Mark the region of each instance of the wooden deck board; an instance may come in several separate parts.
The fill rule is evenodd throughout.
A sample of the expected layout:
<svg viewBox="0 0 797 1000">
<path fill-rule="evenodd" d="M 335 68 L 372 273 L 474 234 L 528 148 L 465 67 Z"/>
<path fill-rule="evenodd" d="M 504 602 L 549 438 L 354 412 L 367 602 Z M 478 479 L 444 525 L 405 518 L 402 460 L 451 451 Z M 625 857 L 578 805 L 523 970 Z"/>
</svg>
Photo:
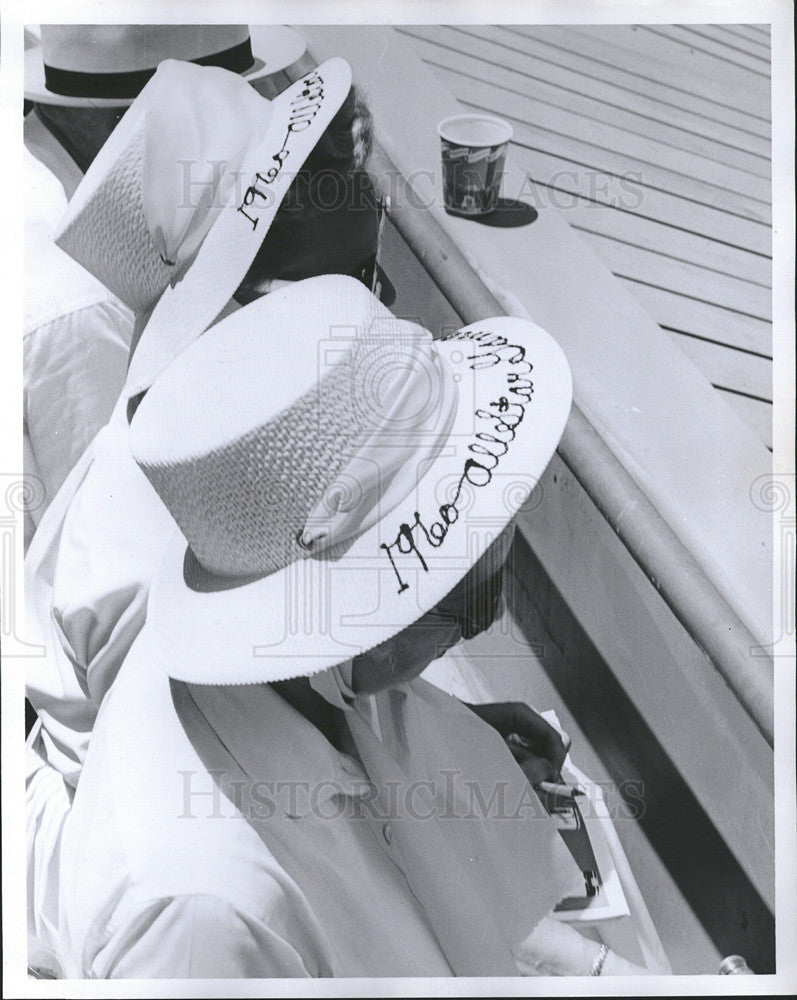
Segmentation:
<svg viewBox="0 0 797 1000">
<path fill-rule="evenodd" d="M 744 282 L 767 289 L 771 288 L 771 260 L 767 257 L 712 240 L 703 235 L 675 228 L 666 222 L 659 222 L 618 210 L 611 206 L 589 201 L 571 199 L 561 205 L 570 224 L 581 231 L 609 237 L 617 244 L 624 244 L 653 251 L 661 257 L 693 264 L 709 272 L 740 279 Z"/>
<path fill-rule="evenodd" d="M 657 252 L 635 247 L 630 247 L 611 238 L 589 234 L 589 242 L 603 260 L 619 276 L 635 280 L 650 282 L 653 274 L 657 284 L 662 285 L 674 293 L 697 299 L 703 302 L 771 322 L 771 292 L 766 287 L 664 256 Z"/>
<path fill-rule="evenodd" d="M 768 40 L 764 41 L 757 38 L 737 34 L 728 30 L 729 26 L 698 24 L 679 26 L 688 33 L 711 40 L 726 47 L 729 51 L 737 51 L 763 59 L 769 65 L 770 59 L 770 46 Z"/>
<path fill-rule="evenodd" d="M 539 208 L 557 207 L 595 252 L 769 448 L 772 438 L 771 234 L 769 28 L 761 25 L 467 26 L 412 25 L 400 29 L 431 69 L 465 106 L 506 117 L 514 127 L 513 155 L 525 178 L 523 191 L 503 191 Z"/>
<path fill-rule="evenodd" d="M 771 360 L 758 355 L 731 348 L 726 345 L 671 331 L 666 331 L 683 351 L 706 376 L 714 387 L 750 398 L 768 406 L 771 412 L 773 391 Z"/>
<path fill-rule="evenodd" d="M 739 417 L 750 427 L 754 430 L 760 439 L 771 449 L 773 436 L 772 417 L 772 405 L 749 397 L 720 389 L 723 397 L 736 411 Z"/>
<path fill-rule="evenodd" d="M 676 73 L 669 74 L 670 84 L 654 71 L 653 60 L 646 58 L 632 59 L 629 51 L 600 41 L 573 28 L 555 29 L 559 34 L 553 34 L 550 28 L 544 41 L 529 32 L 539 32 L 539 28 L 525 29 L 521 26 L 499 26 L 498 30 L 507 45 L 533 57 L 542 56 L 583 71 L 587 78 L 595 77 L 647 95 L 676 108 L 690 110 L 738 130 L 767 140 L 771 138 L 769 119 L 684 88 L 682 74 Z"/>
<path fill-rule="evenodd" d="M 765 356 L 771 355 L 771 325 L 767 322 L 715 307 L 709 304 L 677 294 L 664 287 L 634 282 L 631 291 L 634 296 L 661 325 Z"/>
<path fill-rule="evenodd" d="M 506 86 L 507 78 L 498 67 L 495 72 L 483 71 L 483 75 L 473 75 L 464 68 L 462 59 L 452 59 L 446 56 L 431 64 L 447 85 L 452 86 L 451 76 L 458 78 L 457 86 L 469 102 L 485 101 L 504 110 L 504 116 L 523 122 L 531 129 L 556 135 L 562 149 L 573 148 L 573 160 L 588 160 L 619 173 L 635 172 L 641 174 L 650 186 L 760 221 L 769 221 L 770 179 L 730 167 L 726 163 L 670 146 L 655 127 L 647 135 L 611 125 L 583 111 L 566 109 L 547 102 L 533 88 L 524 95 Z"/>
<path fill-rule="evenodd" d="M 772 386 L 772 367 L 769 359 L 734 349 L 724 345 L 694 337 L 671 333 L 679 346 L 707 376 L 713 384 L 759 400 L 771 404 L 773 391 Z"/>
<path fill-rule="evenodd" d="M 500 64 L 509 66 L 524 65 L 532 76 L 549 80 L 580 93 L 585 91 L 610 104 L 638 111 L 656 120 L 667 120 L 730 145 L 745 149 L 768 158 L 770 145 L 769 129 L 746 117 L 730 122 L 717 117 L 717 110 L 710 102 L 694 96 L 685 96 L 618 67 L 611 67 L 579 53 L 541 42 L 531 37 L 512 33 L 511 29 L 500 26 L 458 26 L 452 30 L 473 38 L 486 40 L 504 51 Z"/>
<path fill-rule="evenodd" d="M 580 51 L 638 76 L 643 76 L 660 86 L 666 86 L 677 93 L 700 97 L 718 109 L 737 113 L 740 105 L 744 108 L 743 117 L 761 123 L 769 123 L 771 114 L 768 77 L 722 60 L 692 50 L 686 45 L 660 34 L 657 26 L 609 25 L 577 29 L 554 27 L 518 28 L 520 32 L 554 43 L 571 45 L 578 40 Z"/>
<path fill-rule="evenodd" d="M 644 134 L 651 131 L 674 147 L 717 159 L 721 158 L 729 165 L 765 178 L 770 176 L 770 145 L 768 141 L 746 134 L 741 138 L 739 132 L 694 113 L 670 108 L 664 115 L 659 101 L 603 81 L 587 80 L 581 73 L 538 59 L 530 60 L 528 56 L 459 28 L 443 26 L 411 26 L 401 31 L 418 40 L 420 53 L 445 66 L 446 55 L 467 59 L 469 73 L 499 82 L 503 78 L 510 81 L 508 87 L 572 110 L 582 109 L 595 120 L 626 127 L 629 131 Z"/>
<path fill-rule="evenodd" d="M 732 35 L 738 38 L 744 39 L 754 44 L 763 45 L 769 49 L 770 43 L 770 29 L 768 25 L 723 24 L 714 26 L 716 31 L 725 35 Z"/>
<path fill-rule="evenodd" d="M 664 38 L 686 47 L 692 55 L 700 54 L 710 56 L 707 63 L 716 68 L 719 62 L 722 70 L 726 71 L 731 67 L 742 69 L 769 80 L 769 57 L 746 52 L 739 46 L 720 42 L 694 31 L 691 26 L 677 25 L 668 26 L 646 25 L 642 30 L 648 31 L 660 38 Z M 740 77 L 732 69 L 730 76 L 736 80 Z"/>
</svg>

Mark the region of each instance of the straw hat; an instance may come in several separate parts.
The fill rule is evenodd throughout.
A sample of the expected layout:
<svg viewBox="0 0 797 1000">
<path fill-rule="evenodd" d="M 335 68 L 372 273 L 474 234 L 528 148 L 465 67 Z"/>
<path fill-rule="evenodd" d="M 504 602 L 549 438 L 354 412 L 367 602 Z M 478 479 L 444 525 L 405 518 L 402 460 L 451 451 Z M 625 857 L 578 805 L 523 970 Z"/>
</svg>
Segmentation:
<svg viewBox="0 0 797 1000">
<path fill-rule="evenodd" d="M 167 287 L 179 277 L 223 208 L 233 211 L 245 193 L 251 175 L 241 176 L 247 157 L 263 145 L 271 124 L 270 139 L 256 162 L 273 166 L 273 156 L 283 147 L 293 102 L 307 89 L 303 79 L 269 102 L 242 79 L 228 71 L 172 60 L 164 60 L 97 155 L 72 198 L 55 234 L 56 243 L 136 312 L 150 310 Z M 347 95 L 351 84 L 349 65 L 336 59 L 335 73 L 326 74 L 323 103 L 307 128 L 290 136 L 302 142 L 299 154 L 291 147 L 291 170 L 298 169 Z M 258 234 L 261 243 L 267 227 L 259 221 Z"/>
<path fill-rule="evenodd" d="M 132 361 L 129 395 L 146 388 L 176 352 L 213 322 L 243 280 L 264 239 L 291 182 L 348 95 L 351 85 L 351 69 L 343 59 L 334 58 L 313 69 L 272 101 L 263 98 L 240 77 L 223 69 L 170 60 L 162 62 L 95 158 L 71 200 L 55 234 L 55 242 L 139 315 L 152 314 Z"/>
<path fill-rule="evenodd" d="M 507 525 L 529 495 L 557 445 L 569 412 L 572 388 L 568 364 L 553 338 L 529 321 L 504 316 L 474 324 L 437 343 L 420 326 L 397 319 L 356 279 L 338 275 L 307 279 L 264 297 L 216 324 L 168 365 L 143 399 L 131 424 L 131 453 L 180 527 L 151 588 L 148 606 L 149 641 L 170 677 L 197 683 L 252 683 L 312 674 L 374 647 L 422 616 L 454 588 Z"/>
<path fill-rule="evenodd" d="M 27 100 L 45 104 L 72 107 L 97 107 L 129 105 L 164 59 L 175 59 L 221 67 L 240 74 L 250 82 L 288 67 L 302 57 L 306 47 L 304 40 L 295 30 L 282 26 L 208 25 L 123 25 L 117 24 L 83 25 L 42 25 L 40 43 L 32 33 L 28 36 L 33 43 L 25 52 L 25 96 Z"/>
</svg>

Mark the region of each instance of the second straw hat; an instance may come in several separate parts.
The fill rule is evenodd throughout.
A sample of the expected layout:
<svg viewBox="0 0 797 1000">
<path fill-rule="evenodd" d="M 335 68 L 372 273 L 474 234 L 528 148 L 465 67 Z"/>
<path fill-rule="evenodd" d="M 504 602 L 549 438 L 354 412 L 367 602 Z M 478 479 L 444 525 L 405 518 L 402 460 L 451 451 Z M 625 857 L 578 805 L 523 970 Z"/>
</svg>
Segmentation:
<svg viewBox="0 0 797 1000">
<path fill-rule="evenodd" d="M 505 316 L 475 323 L 441 342 L 416 325 L 396 318 L 357 279 L 334 275 L 307 279 L 270 294 L 217 323 L 169 364 L 143 399 L 131 424 L 131 452 L 179 526 L 150 591 L 147 622 L 154 649 L 170 677 L 198 683 L 253 683 L 315 673 L 377 645 L 421 617 L 456 586 L 523 505 L 555 450 L 569 413 L 572 389 L 569 369 L 561 349 L 544 330 L 525 320 Z"/>
<path fill-rule="evenodd" d="M 55 242 L 135 312 L 149 311 L 167 288 L 182 279 L 203 240 L 222 215 L 236 217 L 243 238 L 250 237 L 255 210 L 259 213 L 251 255 L 236 278 L 241 282 L 280 204 L 269 188 L 271 171 L 285 162 L 285 173 L 296 173 L 347 96 L 351 85 L 351 71 L 345 60 L 333 59 L 306 75 L 272 101 L 262 98 L 243 78 L 226 70 L 174 60 L 163 61 L 92 162 L 59 224 Z"/>
</svg>

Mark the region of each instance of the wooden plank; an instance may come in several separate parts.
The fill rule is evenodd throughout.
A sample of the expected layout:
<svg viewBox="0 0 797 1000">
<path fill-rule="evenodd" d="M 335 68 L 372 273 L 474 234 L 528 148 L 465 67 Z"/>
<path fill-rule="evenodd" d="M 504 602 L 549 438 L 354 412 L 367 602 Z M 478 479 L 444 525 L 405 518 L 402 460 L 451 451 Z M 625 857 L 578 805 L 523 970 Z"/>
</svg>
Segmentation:
<svg viewBox="0 0 797 1000">
<path fill-rule="evenodd" d="M 518 141 L 543 148 L 569 162 L 578 163 L 620 176 L 637 175 L 644 186 L 702 204 L 767 226 L 771 217 L 769 199 L 770 181 L 725 169 L 723 165 L 668 149 L 652 139 L 636 136 L 552 106 L 536 103 L 531 99 L 479 79 L 474 79 L 444 67 L 433 66 L 436 76 L 465 104 L 487 110 L 518 123 L 516 134 Z M 689 173 L 689 169 L 703 175 L 698 178 Z"/>
<path fill-rule="evenodd" d="M 772 337 L 771 324 L 723 309 L 656 287 L 627 279 L 619 278 L 628 290 L 660 325 L 709 340 L 768 357 L 772 357 Z"/>
<path fill-rule="evenodd" d="M 617 242 L 610 238 L 584 233 L 584 238 L 603 261 L 616 275 L 634 280 L 645 281 L 681 294 L 771 322 L 771 293 L 768 289 L 737 278 L 732 278 L 693 264 L 685 263 L 651 251 Z"/>
<path fill-rule="evenodd" d="M 739 51 L 758 58 L 770 65 L 770 47 L 768 42 L 763 42 L 758 38 L 752 38 L 729 32 L 725 25 L 689 24 L 690 25 L 678 25 L 690 33 L 725 46 L 730 49 Z"/>
<path fill-rule="evenodd" d="M 746 39 L 753 42 L 770 47 L 770 29 L 769 25 L 732 24 L 719 24 L 715 26 L 717 30 L 732 35 Z"/>
<path fill-rule="evenodd" d="M 672 83 L 674 73 L 678 75 L 680 86 L 709 98 L 720 105 L 733 106 L 738 93 L 745 93 L 744 105 L 748 112 L 765 120 L 770 121 L 770 87 L 769 74 L 754 71 L 692 49 L 686 44 L 668 37 L 664 30 L 666 26 L 650 25 L 601 26 L 582 29 L 594 38 L 596 45 L 601 45 L 604 39 L 622 47 L 636 59 L 644 59 L 653 78 Z"/>
<path fill-rule="evenodd" d="M 687 47 L 692 55 L 699 53 L 713 60 L 719 60 L 726 64 L 738 67 L 768 80 L 770 79 L 770 70 L 769 59 L 765 56 L 745 52 L 741 46 L 732 46 L 724 42 L 720 42 L 692 30 L 692 26 L 678 25 L 644 25 L 645 29 L 661 38 L 666 38 Z M 715 66 L 715 62 L 709 64 Z"/>
<path fill-rule="evenodd" d="M 772 403 L 772 362 L 761 357 L 721 345 L 680 334 L 671 333 L 670 335 L 682 350 L 714 385 L 763 400 Z"/>
<path fill-rule="evenodd" d="M 487 26 L 459 26 L 447 29 L 454 37 L 452 47 L 463 46 L 459 38 L 470 39 L 466 44 L 481 44 L 490 46 L 484 55 L 490 61 L 517 69 L 531 66 L 534 77 L 579 93 L 586 91 L 596 99 L 615 107 L 627 108 L 654 120 L 666 120 L 673 125 L 707 137 L 735 149 L 748 150 L 751 154 L 770 159 L 770 140 L 733 127 L 711 117 L 707 103 L 693 110 L 677 107 L 664 99 L 660 88 L 654 88 L 652 94 L 644 92 L 649 88 L 649 81 L 638 81 L 626 75 L 622 82 L 601 79 L 593 72 L 597 68 L 608 74 L 607 67 L 596 66 L 592 61 L 581 57 L 568 58 L 559 50 L 519 35 L 514 39 L 505 29 Z M 404 31 L 429 31 L 428 26 L 412 26 Z M 533 47 L 535 51 L 519 51 L 513 44 L 519 42 L 524 50 Z"/>
<path fill-rule="evenodd" d="M 540 103 L 550 104 L 638 135 L 653 136 L 673 149 L 680 149 L 762 178 L 770 178 L 769 153 L 757 154 L 716 141 L 706 135 L 672 124 L 653 101 L 647 101 L 648 111 L 658 112 L 658 118 L 632 110 L 617 103 L 609 104 L 599 99 L 592 87 L 577 75 L 553 66 L 554 76 L 565 76 L 570 86 L 550 82 L 540 74 L 538 62 L 488 41 L 443 28 L 424 26 L 402 32 L 413 39 L 413 46 L 429 64 L 468 74 L 473 77 L 497 84 Z M 757 140 L 761 145 L 768 148 L 764 140 Z"/>
<path fill-rule="evenodd" d="M 659 222 L 688 233 L 696 233 L 738 249 L 747 250 L 766 259 L 771 249 L 771 233 L 769 227 L 638 184 L 633 174 L 625 177 L 551 155 L 542 150 L 518 145 L 519 161 L 529 163 L 526 181 L 516 196 L 523 197 L 531 193 L 538 199 L 534 204 L 550 204 L 559 209 L 568 204 L 570 195 L 578 196 L 590 203 L 610 205 L 620 211 Z M 540 138 L 530 137 L 531 142 Z M 516 193 L 508 191 L 508 197 Z"/>
<path fill-rule="evenodd" d="M 675 148 L 662 136 L 660 127 L 651 123 L 647 134 L 630 132 L 571 109 L 559 107 L 506 91 L 494 95 L 496 110 L 500 113 L 503 94 L 509 92 L 508 113 L 530 124 L 612 153 L 641 165 L 651 178 L 651 186 L 688 196 L 747 217 L 769 221 L 771 201 L 771 182 L 769 178 L 730 168 L 724 158 L 714 159 Z"/>
<path fill-rule="evenodd" d="M 559 210 L 573 203 L 573 199 L 582 199 L 584 204 L 607 204 L 634 217 L 643 217 L 689 233 L 695 233 L 738 249 L 767 257 L 771 250 L 771 234 L 769 228 L 668 194 L 638 185 L 633 181 L 572 162 L 531 147 L 531 141 L 539 143 L 540 137 L 526 134 L 520 124 L 516 124 L 517 142 L 513 147 L 517 161 L 527 172 L 520 188 L 505 187 L 504 196 L 531 202 L 534 207 L 551 206 Z M 529 145 L 520 145 L 525 136 Z"/>
<path fill-rule="evenodd" d="M 674 259 L 699 265 L 713 272 L 741 279 L 771 290 L 771 262 L 769 258 L 715 241 L 698 234 L 683 231 L 667 224 L 616 210 L 612 206 L 572 199 L 561 208 L 569 222 L 579 231 L 607 237 L 630 246 L 643 248 Z"/>
<path fill-rule="evenodd" d="M 722 397 L 728 404 L 732 406 L 736 413 L 755 433 L 762 442 L 771 450 L 773 434 L 772 419 L 772 405 L 764 402 L 731 392 L 719 389 Z"/>
<path fill-rule="evenodd" d="M 606 36 L 602 44 L 597 45 L 594 37 L 576 28 L 549 28 L 514 26 L 500 29 L 508 36 L 515 39 L 517 46 L 526 51 L 534 47 L 523 43 L 536 42 L 560 52 L 559 58 L 574 67 L 581 66 L 588 75 L 594 75 L 648 95 L 681 108 L 685 108 L 766 139 L 770 138 L 769 119 L 728 104 L 727 88 L 714 85 L 698 92 L 684 88 L 682 73 L 672 71 L 665 62 L 641 56 L 610 42 L 611 36 Z"/>
</svg>

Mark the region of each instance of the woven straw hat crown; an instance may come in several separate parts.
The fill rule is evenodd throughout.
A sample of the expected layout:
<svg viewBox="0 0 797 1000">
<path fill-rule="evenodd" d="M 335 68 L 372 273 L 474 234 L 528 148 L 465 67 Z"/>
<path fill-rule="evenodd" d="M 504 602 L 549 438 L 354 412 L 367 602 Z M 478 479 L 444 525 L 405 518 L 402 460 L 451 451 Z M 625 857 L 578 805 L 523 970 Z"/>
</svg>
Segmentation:
<svg viewBox="0 0 797 1000">
<path fill-rule="evenodd" d="M 403 447 L 408 436 L 432 433 L 442 399 L 435 391 L 430 333 L 395 317 L 357 280 L 337 275 L 305 280 L 248 305 L 208 331 L 166 369 L 143 400 L 131 425 L 131 444 L 134 457 L 180 527 L 196 560 L 206 571 L 226 578 L 268 574 L 310 554 L 300 538 L 314 512 L 358 503 L 364 485 L 340 474 L 349 459 L 382 423 L 393 398 L 412 380 L 421 389 L 405 421 L 382 429 L 380 448 Z"/>
<path fill-rule="evenodd" d="M 270 102 L 259 96 L 243 79 L 222 69 L 166 60 L 103 146 L 74 195 L 56 233 L 56 242 L 135 312 L 150 311 L 167 287 L 184 273 L 198 240 L 185 252 L 173 236 L 170 247 L 160 239 L 147 210 L 159 190 L 164 192 L 160 201 L 168 200 L 172 226 L 178 235 L 192 229 L 204 235 L 221 207 L 235 195 L 236 171 L 248 149 L 262 137 L 270 120 Z M 173 142 L 176 134 L 184 138 L 184 146 Z"/>
<path fill-rule="evenodd" d="M 132 310 L 142 312 L 151 309 L 172 279 L 175 268 L 166 264 L 159 255 L 146 224 L 142 199 L 144 140 L 143 126 L 137 121 L 134 129 L 126 128 L 117 138 L 121 147 L 118 157 L 109 164 L 106 183 L 96 189 L 85 211 L 72 212 L 58 234 L 56 242 Z M 101 248 L 101 252 L 84 252 L 88 247 Z"/>
</svg>

